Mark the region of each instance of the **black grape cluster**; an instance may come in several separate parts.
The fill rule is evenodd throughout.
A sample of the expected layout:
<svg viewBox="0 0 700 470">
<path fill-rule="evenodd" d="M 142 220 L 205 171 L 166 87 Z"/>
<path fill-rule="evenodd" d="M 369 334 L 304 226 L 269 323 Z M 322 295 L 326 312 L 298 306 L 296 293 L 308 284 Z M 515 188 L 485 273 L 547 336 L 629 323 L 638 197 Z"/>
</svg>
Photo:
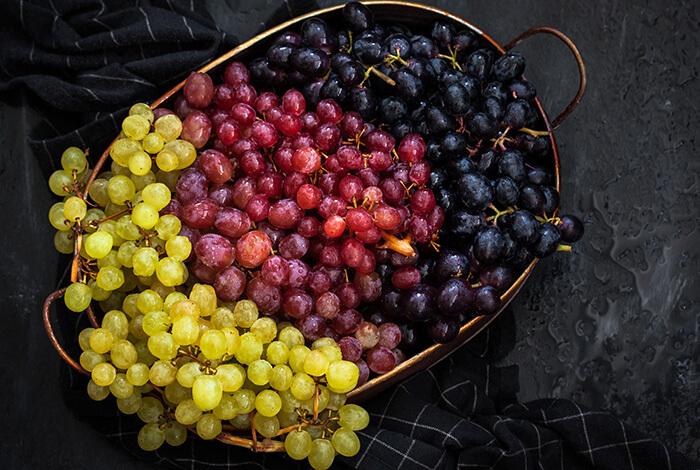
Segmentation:
<svg viewBox="0 0 700 470">
<path fill-rule="evenodd" d="M 559 250 L 571 249 L 561 244 L 578 241 L 583 234 L 583 224 L 574 216 L 553 217 L 559 205 L 559 194 L 554 184 L 552 147 L 544 126 L 535 100 L 537 93 L 534 86 L 523 78 L 525 59 L 519 52 L 500 53 L 471 30 L 456 30 L 453 25 L 439 20 L 422 31 L 413 31 L 399 24 L 384 25 L 377 23 L 370 9 L 354 1 L 343 8 L 343 29 L 337 31 L 318 17 L 306 21 L 299 32 L 286 32 L 276 38 L 265 55 L 250 63 L 251 82 L 262 88 L 298 88 L 312 107 L 324 99 L 332 99 L 348 111 L 356 111 L 368 125 L 390 132 L 398 143 L 407 135 L 419 133 L 426 142 L 425 159 L 432 169 L 427 185 L 434 193 L 437 205 L 444 210 L 445 221 L 439 233 L 439 251 L 435 252 L 436 243 L 418 243 L 418 255 L 411 257 L 376 250 L 377 269 L 384 288 L 377 304 L 366 307 L 364 318 L 377 324 L 392 320 L 401 326 L 403 334 L 402 346 L 407 350 L 422 347 L 421 338 L 425 331 L 435 341 L 448 342 L 458 334 L 460 324 L 473 315 L 494 314 L 500 307 L 500 298 L 535 257 L 543 258 Z M 405 169 L 394 165 L 381 175 L 402 180 Z"/>
</svg>

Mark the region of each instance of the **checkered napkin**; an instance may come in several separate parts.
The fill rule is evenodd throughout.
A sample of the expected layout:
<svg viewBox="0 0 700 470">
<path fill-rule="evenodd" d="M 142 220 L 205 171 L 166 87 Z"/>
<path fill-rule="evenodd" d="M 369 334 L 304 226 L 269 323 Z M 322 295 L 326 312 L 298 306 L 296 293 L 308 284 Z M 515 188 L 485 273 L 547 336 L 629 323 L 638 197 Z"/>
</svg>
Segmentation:
<svg viewBox="0 0 700 470">
<path fill-rule="evenodd" d="M 513 317 L 507 309 L 488 329 L 440 363 L 416 375 L 365 404 L 371 415 L 371 425 L 359 433 L 363 448 L 356 457 L 336 459 L 337 468 L 409 470 L 414 469 L 491 468 L 514 469 L 693 469 L 700 465 L 633 430 L 608 413 L 593 411 L 567 400 L 540 400 L 523 405 L 517 402 L 518 367 L 497 367 L 492 364 L 513 348 Z M 238 41 L 219 29 L 199 0 L 126 1 L 116 0 L 5 0 L 0 3 L 0 98 L 13 104 L 29 104 L 40 110 L 47 120 L 30 135 L 29 143 L 39 159 L 56 161 L 67 145 L 101 149 L 118 133 L 119 124 L 131 103 L 154 100 L 162 91 L 185 78 L 189 72 L 231 48 Z M 167 445 L 152 454 L 139 450 L 135 439 L 141 424 L 137 418 L 119 414 L 112 398 L 96 404 L 85 393 L 86 378 L 63 366 L 62 385 L 67 406 L 116 444 L 157 467 L 191 469 L 242 469 L 309 468 L 280 454 L 255 454 L 246 450 L 191 437 L 184 445 L 173 449 Z M 61 310 L 58 327 L 73 357 L 77 357 L 77 333 L 87 325 L 86 319 Z M 273 24 L 314 8 L 316 2 L 284 1 L 265 24 Z"/>
</svg>

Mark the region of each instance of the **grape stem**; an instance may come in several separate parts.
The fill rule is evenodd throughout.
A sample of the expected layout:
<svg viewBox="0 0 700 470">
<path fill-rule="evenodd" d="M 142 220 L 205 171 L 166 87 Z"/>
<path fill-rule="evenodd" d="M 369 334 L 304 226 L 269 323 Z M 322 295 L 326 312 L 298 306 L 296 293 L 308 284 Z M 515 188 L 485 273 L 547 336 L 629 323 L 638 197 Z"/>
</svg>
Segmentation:
<svg viewBox="0 0 700 470">
<path fill-rule="evenodd" d="M 531 135 L 536 137 L 543 136 L 548 136 L 550 132 L 546 131 L 538 131 L 524 127 L 518 130 L 521 132 L 523 132 Z"/>
<path fill-rule="evenodd" d="M 255 437 L 252 441 L 248 439 L 222 432 L 215 439 L 226 444 L 234 445 L 240 447 L 246 448 L 254 452 L 285 452 L 284 442 L 270 439 L 265 439 L 259 443 Z M 255 436 L 255 432 L 253 430 L 253 435 Z"/>
<path fill-rule="evenodd" d="M 382 238 L 387 242 L 380 246 L 377 246 L 377 248 L 382 249 L 390 249 L 404 255 L 408 257 L 413 257 L 415 254 L 415 250 L 411 244 L 412 240 L 410 233 L 404 239 L 400 239 L 382 230 L 381 233 Z"/>
</svg>

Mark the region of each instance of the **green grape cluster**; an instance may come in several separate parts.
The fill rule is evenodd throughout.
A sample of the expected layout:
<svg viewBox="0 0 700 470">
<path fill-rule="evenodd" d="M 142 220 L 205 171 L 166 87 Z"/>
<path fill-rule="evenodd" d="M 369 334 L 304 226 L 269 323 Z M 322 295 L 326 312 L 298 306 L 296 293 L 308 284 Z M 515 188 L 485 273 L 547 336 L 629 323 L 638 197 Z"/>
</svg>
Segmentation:
<svg viewBox="0 0 700 470">
<path fill-rule="evenodd" d="M 197 153 L 191 143 L 179 139 L 183 122 L 171 113 L 156 120 L 149 106 L 137 103 L 122 124 L 122 135 L 111 147 L 112 168 L 97 175 L 86 189 L 88 166 L 85 153 L 72 146 L 61 157 L 62 168 L 50 176 L 49 187 L 64 199 L 49 210 L 50 223 L 57 229 L 54 243 L 59 253 L 79 253 L 81 277 L 66 288 L 64 299 L 70 311 L 85 311 L 95 299 L 105 313 L 99 328 L 87 328 L 79 333 L 80 365 L 91 374 L 86 393 L 97 402 L 113 394 L 122 413 L 135 414 L 145 423 L 137 438 L 142 450 L 156 450 L 164 443 L 174 446 L 184 444 L 189 429 L 203 439 L 222 439 L 228 430 L 250 430 L 255 441 L 286 453 L 295 460 L 306 459 L 315 470 L 329 468 L 336 455 L 353 456 L 360 450 L 356 432 L 368 425 L 369 416 L 360 406 L 345 403 L 347 393 L 356 387 L 360 372 L 354 363 L 343 360 L 341 350 L 332 338 L 323 338 L 307 345 L 301 332 L 289 322 L 277 323 L 273 318 L 260 316 L 255 302 L 245 299 L 230 303 L 219 300 L 212 285 L 196 283 L 184 263 L 193 249 L 188 237 L 180 236 L 181 222 L 176 216 L 158 214 L 170 201 L 180 172 L 194 162 Z"/>
</svg>

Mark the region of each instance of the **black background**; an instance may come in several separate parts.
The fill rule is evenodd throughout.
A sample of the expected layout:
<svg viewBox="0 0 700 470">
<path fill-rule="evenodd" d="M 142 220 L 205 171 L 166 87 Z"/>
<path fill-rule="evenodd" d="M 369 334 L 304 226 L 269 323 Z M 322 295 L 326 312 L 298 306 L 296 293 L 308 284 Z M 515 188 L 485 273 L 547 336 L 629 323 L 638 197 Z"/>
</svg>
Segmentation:
<svg viewBox="0 0 700 470">
<path fill-rule="evenodd" d="M 700 328 L 698 206 L 698 149 L 695 139 L 699 112 L 700 20 L 695 2 L 671 2 L 481 1 L 468 2 L 424 1 L 468 20 L 503 45 L 531 26 L 546 25 L 560 29 L 573 39 L 583 55 L 589 78 L 589 88 L 580 106 L 555 133 L 562 161 L 562 212 L 579 214 L 586 222 L 587 234 L 570 255 L 560 253 L 540 263 L 524 289 L 513 302 L 517 336 L 516 348 L 502 363 L 520 365 L 521 401 L 547 397 L 569 398 L 596 409 L 609 411 L 634 427 L 695 459 L 700 457 L 700 374 L 698 336 Z M 4 468 L 148 468 L 67 410 L 59 389 L 59 361 L 44 332 L 40 312 L 44 296 L 67 281 L 61 278 L 67 261 L 55 253 L 46 213 L 54 200 L 46 184 L 48 174 L 26 146 L 25 138 L 40 117 L 29 106 L 0 105 L 0 182 L 3 227 L 0 247 L 3 263 L 0 303 L 0 378 L 2 425 L 0 440 L 0 464 Z M 527 77 L 535 84 L 550 116 L 556 116 L 574 94 L 578 84 L 575 63 L 567 48 L 550 37 L 534 37 L 518 48 L 528 57 Z M 262 23 L 279 2 L 255 0 L 212 2 L 207 5 L 219 26 L 244 40 L 270 25 Z M 341 2 L 317 2 L 322 7 Z"/>
</svg>

